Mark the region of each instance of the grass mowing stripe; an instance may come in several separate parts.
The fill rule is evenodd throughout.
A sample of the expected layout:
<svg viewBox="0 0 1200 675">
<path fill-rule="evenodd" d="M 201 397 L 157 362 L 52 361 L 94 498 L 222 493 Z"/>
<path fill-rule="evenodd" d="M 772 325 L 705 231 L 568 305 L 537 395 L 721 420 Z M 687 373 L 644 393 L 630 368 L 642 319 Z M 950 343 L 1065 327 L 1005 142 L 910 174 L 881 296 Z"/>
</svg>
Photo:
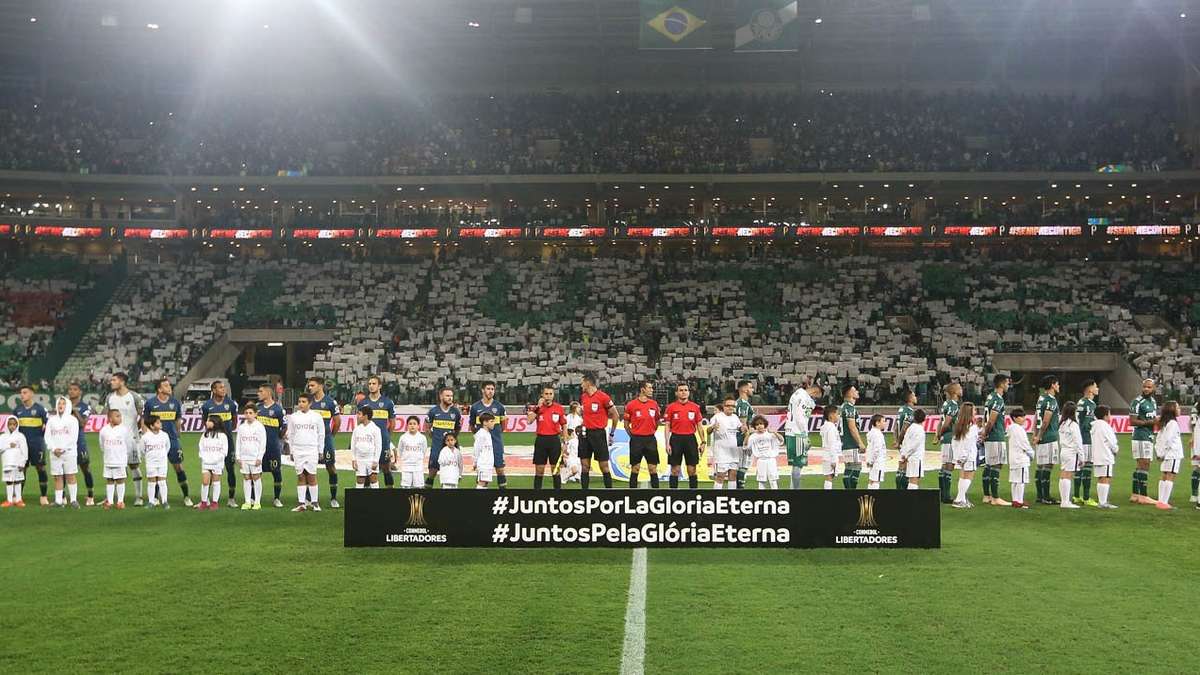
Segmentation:
<svg viewBox="0 0 1200 675">
<path fill-rule="evenodd" d="M 645 643 L 645 617 L 647 562 L 647 548 L 638 548 L 633 550 L 631 564 L 628 598 L 625 620 L 625 630 L 620 673 L 623 675 L 641 675 L 644 671 Z"/>
</svg>

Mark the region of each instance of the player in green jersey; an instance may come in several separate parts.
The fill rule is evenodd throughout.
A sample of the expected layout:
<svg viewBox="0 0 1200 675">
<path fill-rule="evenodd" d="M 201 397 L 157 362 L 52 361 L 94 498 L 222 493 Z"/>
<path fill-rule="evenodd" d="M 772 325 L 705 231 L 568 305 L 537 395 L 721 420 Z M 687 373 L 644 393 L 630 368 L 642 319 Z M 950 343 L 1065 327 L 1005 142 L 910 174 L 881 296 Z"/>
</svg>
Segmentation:
<svg viewBox="0 0 1200 675">
<path fill-rule="evenodd" d="M 1098 502 L 1091 498 L 1092 475 L 1094 468 L 1092 452 L 1091 426 L 1094 421 L 1097 405 L 1096 401 L 1099 391 L 1099 384 L 1093 379 L 1088 379 L 1084 384 L 1081 397 L 1076 404 L 1078 422 L 1083 441 L 1084 463 L 1080 470 L 1075 474 L 1072 501 L 1078 505 L 1099 506 Z"/>
<path fill-rule="evenodd" d="M 1038 495 L 1038 503 L 1050 505 L 1059 505 L 1059 501 L 1054 499 L 1051 494 L 1051 478 L 1054 464 L 1058 463 L 1059 445 L 1058 447 L 1060 414 L 1057 396 L 1062 386 L 1055 375 L 1046 375 L 1041 382 L 1042 392 L 1037 401 L 1035 419 L 1035 431 L 1033 439 L 1038 469 L 1036 476 Z M 1070 499 L 1068 494 L 1061 497 Z"/>
<path fill-rule="evenodd" d="M 743 423 L 745 429 L 751 429 L 751 421 L 757 415 L 751 403 L 751 397 L 754 392 L 754 383 L 748 380 L 738 381 L 737 388 L 738 395 L 735 405 L 735 414 Z M 746 438 L 746 432 L 741 431 L 737 432 L 737 442 L 741 452 L 739 467 L 736 474 L 736 486 L 739 490 L 744 488 L 746 474 L 753 462 L 753 455 L 745 442 Z"/>
<path fill-rule="evenodd" d="M 904 403 L 897 411 L 896 428 L 894 439 L 894 447 L 898 451 L 908 426 L 912 423 L 917 399 L 915 391 L 906 388 L 902 395 Z M 896 473 L 895 482 L 896 489 L 902 490 L 907 488 L 907 479 L 905 475 L 905 466 L 901 457 L 899 467 Z M 939 483 L 942 481 L 939 476 Z"/>
<path fill-rule="evenodd" d="M 946 398 L 940 409 L 940 421 L 938 431 L 935 438 L 940 447 L 941 468 L 939 472 L 939 482 L 940 496 L 942 503 L 953 504 L 954 499 L 951 493 L 955 463 L 954 453 L 952 448 L 953 430 L 961 405 L 962 387 L 959 383 L 953 382 L 946 385 L 944 391 Z"/>
<path fill-rule="evenodd" d="M 999 488 L 1002 468 L 1007 462 L 1007 439 L 1005 423 L 1006 411 L 1004 397 L 1012 381 L 1008 375 L 998 374 L 993 377 L 993 392 L 989 393 L 983 406 L 982 413 L 984 419 L 981 437 L 984 441 L 985 466 L 983 472 L 984 503 L 1000 506 L 1011 506 L 1010 502 L 1001 498 Z"/>
<path fill-rule="evenodd" d="M 842 458 L 845 464 L 843 479 L 843 484 L 846 489 L 856 489 L 862 466 L 862 453 L 867 449 L 859 430 L 859 421 L 856 405 L 859 395 L 857 388 L 854 384 L 845 384 L 842 389 L 843 402 L 840 407 L 842 452 Z"/>
<path fill-rule="evenodd" d="M 1154 500 L 1148 497 L 1148 480 L 1150 464 L 1154 454 L 1154 429 L 1158 422 L 1158 406 L 1154 396 L 1156 384 L 1152 378 L 1143 379 L 1141 394 L 1131 402 L 1129 419 L 1133 430 L 1131 443 L 1132 453 L 1136 463 L 1132 481 L 1132 492 L 1130 501 L 1134 503 L 1155 504 Z"/>
</svg>

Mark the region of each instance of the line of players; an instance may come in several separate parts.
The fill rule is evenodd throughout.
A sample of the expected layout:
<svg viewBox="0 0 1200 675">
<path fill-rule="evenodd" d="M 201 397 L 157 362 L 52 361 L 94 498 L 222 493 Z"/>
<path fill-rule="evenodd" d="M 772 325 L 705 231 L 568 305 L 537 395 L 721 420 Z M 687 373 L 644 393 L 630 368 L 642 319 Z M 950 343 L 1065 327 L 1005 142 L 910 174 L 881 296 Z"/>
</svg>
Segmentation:
<svg viewBox="0 0 1200 675">
<path fill-rule="evenodd" d="M 572 478 L 588 489 L 593 458 L 607 487 L 613 486 L 608 449 L 622 420 L 630 435 L 630 488 L 638 488 L 641 463 L 646 461 L 651 488 L 659 487 L 657 428 L 665 426 L 671 488 L 680 485 L 685 465 L 689 486 L 696 487 L 699 456 L 711 440 L 714 488 L 741 488 L 756 458 L 759 487 L 778 487 L 777 455 L 782 440 L 795 490 L 809 458 L 808 422 L 825 390 L 815 382 L 797 389 L 789 401 L 784 437 L 771 431 L 750 403 L 754 383 L 743 380 L 710 419 L 691 398 L 687 384 L 677 385 L 674 400 L 663 412 L 653 397 L 654 383 L 644 382 L 621 418 L 611 398 L 598 388 L 595 376 L 584 375 L 579 410 L 564 411 L 551 386 L 524 412 L 535 427 L 534 488 L 541 489 L 548 466 L 556 489 Z M 941 447 L 939 486 L 943 502 L 970 509 L 966 494 L 980 465 L 986 504 L 1026 508 L 1023 493 L 1034 460 L 1038 503 L 1059 504 L 1050 494 L 1053 465 L 1061 463 L 1060 492 L 1064 509 L 1085 504 L 1114 509 L 1107 499 L 1117 449 L 1106 406 L 1096 406 L 1097 384 L 1088 381 L 1079 402 L 1057 406 L 1058 379 L 1046 377 L 1038 402 L 1033 443 L 1026 437 L 1020 408 L 1009 413 L 1016 423 L 1005 428 L 1007 376 L 997 375 L 977 421 L 973 403 L 961 402 L 961 386 L 947 384 L 936 441 Z M 235 468 L 241 470 L 246 510 L 261 508 L 263 473 L 273 475 L 273 506 L 282 507 L 281 457 L 287 447 L 299 476 L 297 510 L 319 510 L 317 473 L 323 465 L 328 475 L 331 507 L 338 509 L 334 438 L 339 407 L 320 377 L 312 377 L 290 416 L 265 384 L 241 414 L 220 380 L 213 383 L 211 398 L 200 407 L 206 426 L 199 443 L 202 472 L 200 509 L 218 508 L 222 475 L 228 477 L 228 505 L 235 508 Z M 126 479 L 135 483 L 135 505 L 167 506 L 167 465 L 174 470 L 185 506 L 192 506 L 179 440 L 180 405 L 167 378 L 157 384 L 155 396 L 146 401 L 128 388 L 125 374 L 113 374 L 106 402 L 108 424 L 100 433 L 107 506 L 123 509 Z M 427 416 L 430 440 L 420 433 L 420 420 L 413 416 L 393 449 L 390 430 L 396 407 L 381 391 L 380 378 L 372 376 L 356 411 L 359 420 L 350 441 L 357 484 L 377 487 L 379 473 L 388 487 L 394 485 L 393 468 L 401 472 L 401 487 L 434 486 L 457 487 L 463 472 L 457 434 L 463 419 L 450 388 L 443 388 Z M 76 473 L 83 470 L 89 506 L 94 504 L 90 459 L 81 424 L 92 412 L 73 383 L 48 415 L 28 386 L 0 438 L 8 506 L 20 506 L 27 467 L 37 469 L 43 506 L 47 504 L 46 456 L 55 482 L 55 505 L 78 507 Z M 1131 410 L 1135 469 L 1132 500 L 1168 508 L 1170 491 L 1183 458 L 1175 401 L 1156 408 L 1153 380 L 1146 380 Z M 825 405 L 821 430 L 823 487 L 831 490 L 841 462 L 843 488 L 856 489 L 865 463 L 869 489 L 878 489 L 885 479 L 887 450 L 881 415 L 871 417 L 864 438 L 858 424 L 857 387 L 845 385 L 840 406 Z M 495 384 L 488 382 L 469 413 L 474 429 L 478 487 L 506 487 L 503 438 L 504 407 L 495 398 Z M 924 472 L 924 411 L 915 408 L 915 394 L 909 393 L 898 413 L 894 447 L 901 457 L 895 487 L 916 489 Z M 1147 497 L 1149 463 L 1156 452 L 1163 461 L 1158 500 Z M 999 497 L 1000 472 L 1008 463 L 1012 503 Z M 1193 502 L 1200 482 L 1200 434 L 1193 455 Z M 954 469 L 960 470 L 957 497 L 950 496 Z M 1099 503 L 1090 496 L 1092 474 L 1098 478 Z"/>
</svg>

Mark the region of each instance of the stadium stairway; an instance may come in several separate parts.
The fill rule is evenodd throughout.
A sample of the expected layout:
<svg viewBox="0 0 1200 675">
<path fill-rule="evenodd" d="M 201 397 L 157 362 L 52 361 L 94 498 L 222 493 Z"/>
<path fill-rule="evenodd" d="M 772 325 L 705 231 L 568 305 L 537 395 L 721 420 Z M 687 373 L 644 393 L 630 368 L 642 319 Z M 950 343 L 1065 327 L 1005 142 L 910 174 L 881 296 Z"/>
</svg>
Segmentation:
<svg viewBox="0 0 1200 675">
<path fill-rule="evenodd" d="M 222 337 L 208 349 L 204 353 L 188 371 L 177 385 L 179 391 L 186 392 L 189 386 L 198 379 L 213 378 L 224 378 L 228 370 L 242 353 L 243 348 L 230 342 L 228 333 Z"/>
<path fill-rule="evenodd" d="M 71 359 L 76 357 L 87 358 L 86 338 L 97 318 L 104 313 L 127 278 L 127 261 L 123 258 L 114 263 L 80 302 L 77 310 L 55 336 L 45 354 L 30 366 L 30 376 L 32 380 L 52 379 L 58 385 L 66 382 L 63 376 Z"/>
</svg>

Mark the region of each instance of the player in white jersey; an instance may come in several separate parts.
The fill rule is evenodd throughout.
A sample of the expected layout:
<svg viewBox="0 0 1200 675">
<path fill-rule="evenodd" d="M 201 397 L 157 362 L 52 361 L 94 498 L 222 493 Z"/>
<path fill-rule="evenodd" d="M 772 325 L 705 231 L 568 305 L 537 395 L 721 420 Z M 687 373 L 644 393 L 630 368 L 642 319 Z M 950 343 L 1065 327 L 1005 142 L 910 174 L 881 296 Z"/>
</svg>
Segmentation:
<svg viewBox="0 0 1200 675">
<path fill-rule="evenodd" d="M 756 477 L 759 489 L 778 489 L 778 480 L 779 476 L 778 465 L 779 452 L 785 441 L 783 436 L 776 432 L 769 431 L 767 419 L 760 414 L 751 419 L 752 432 L 746 437 L 746 445 L 756 463 Z"/>
<path fill-rule="evenodd" d="M 732 396 L 724 398 L 722 409 L 714 414 L 709 422 L 710 446 L 713 450 L 714 474 L 714 489 L 735 489 L 737 485 L 737 475 L 741 462 L 741 453 L 737 441 L 738 433 L 746 431 L 744 423 L 736 414 L 736 400 Z"/>
<path fill-rule="evenodd" d="M 25 466 L 28 461 L 28 444 L 24 434 L 19 431 L 19 420 L 14 416 L 9 416 L 6 422 L 4 431 L 0 433 L 0 464 L 3 468 L 3 477 L 7 489 L 5 501 L 0 506 L 4 508 L 13 507 L 23 508 L 24 504 L 21 489 L 24 476 Z"/>
<path fill-rule="evenodd" d="M 248 402 L 242 407 L 243 419 L 236 429 L 235 453 L 243 480 L 244 503 L 240 506 L 241 510 L 261 510 L 262 480 L 263 461 L 266 450 L 266 430 L 264 425 L 258 421 L 255 402 Z M 234 480 L 231 475 L 228 480 Z"/>
<path fill-rule="evenodd" d="M 559 464 L 559 477 L 561 485 L 573 481 L 580 482 L 582 473 L 582 463 L 578 453 L 579 447 L 579 437 L 575 430 L 568 428 L 565 432 L 565 441 L 563 445 L 563 452 Z"/>
<path fill-rule="evenodd" d="M 1097 479 L 1097 494 L 1099 502 L 1098 507 L 1102 509 L 1117 509 L 1118 507 L 1110 503 L 1109 497 L 1118 451 L 1118 439 L 1109 422 L 1110 412 L 1109 406 L 1099 405 L 1095 411 L 1095 419 L 1091 428 L 1093 468 Z"/>
<path fill-rule="evenodd" d="M 142 396 L 127 388 L 127 374 L 119 372 L 111 376 L 109 382 L 111 390 L 106 399 L 105 404 L 106 411 L 115 410 L 120 413 L 122 422 L 133 442 L 130 446 L 130 452 L 127 462 L 129 473 L 128 478 L 134 485 L 135 497 L 134 506 L 143 506 L 143 489 L 141 465 L 142 461 L 140 443 L 142 433 L 140 416 L 145 402 Z"/>
<path fill-rule="evenodd" d="M 825 420 L 820 430 L 823 452 L 821 470 L 824 477 L 823 490 L 833 490 L 833 478 L 836 474 L 841 448 L 841 434 L 839 426 L 840 411 L 836 406 L 826 405 L 823 412 Z"/>
<path fill-rule="evenodd" d="M 809 427 L 812 414 L 816 406 L 816 399 L 824 395 L 824 389 L 819 385 L 811 383 L 804 387 L 797 388 L 789 398 L 787 420 L 785 426 L 785 447 L 791 472 L 791 489 L 800 489 L 802 470 L 808 464 L 809 442 Z"/>
<path fill-rule="evenodd" d="M 969 500 L 967 495 L 977 467 L 978 459 L 978 446 L 980 429 L 975 418 L 975 405 L 970 402 L 962 402 L 952 427 L 952 435 L 951 448 L 955 466 L 960 470 L 957 494 L 952 505 L 955 508 L 972 508 L 973 504 Z"/>
<path fill-rule="evenodd" d="M 583 427 L 583 419 L 581 415 L 582 407 L 580 402 L 574 401 L 568 404 L 568 411 L 566 417 L 566 428 L 574 432 Z"/>
<path fill-rule="evenodd" d="M 882 415 L 874 414 L 869 421 L 869 430 L 867 434 L 867 449 L 865 454 L 864 461 L 867 466 L 869 479 L 868 490 L 878 490 L 886 477 L 887 450 L 885 437 L 883 431 L 885 420 Z"/>
<path fill-rule="evenodd" d="M 106 499 L 103 505 L 103 509 L 115 508 L 119 510 L 125 508 L 125 498 L 128 456 L 134 444 L 133 437 L 123 422 L 120 410 L 110 409 L 107 414 L 107 424 L 99 431 L 99 444 L 102 455 L 103 477 L 106 483 Z"/>
<path fill-rule="evenodd" d="M 1174 510 L 1170 503 L 1170 498 L 1175 478 L 1180 471 L 1184 455 L 1182 437 L 1178 419 L 1180 412 L 1180 404 L 1173 400 L 1165 403 L 1159 416 L 1159 428 L 1155 441 L 1155 453 L 1161 461 L 1161 477 L 1158 487 L 1158 494 L 1155 506 L 1161 510 Z"/>
<path fill-rule="evenodd" d="M 1028 505 L 1024 501 L 1024 491 L 1029 480 L 1031 463 L 1035 456 L 1035 451 L 1029 439 L 1025 426 L 1026 414 L 1023 408 L 1017 407 L 1010 412 L 1012 423 L 1007 426 L 1006 431 L 1009 466 L 1009 479 L 1011 490 L 1012 506 L 1018 509 L 1028 509 Z"/>
<path fill-rule="evenodd" d="M 441 488 L 448 489 L 457 488 L 463 469 L 462 454 L 457 441 L 457 432 L 449 431 L 443 437 L 443 447 L 439 453 L 438 458 L 439 471 L 438 476 Z"/>
<path fill-rule="evenodd" d="M 1059 434 L 1060 464 L 1060 492 L 1061 500 L 1060 507 L 1066 509 L 1077 509 L 1082 508 L 1070 498 L 1075 472 L 1082 469 L 1085 458 L 1082 431 L 1077 418 L 1077 404 L 1071 400 L 1062 404 Z"/>
<path fill-rule="evenodd" d="M 221 491 L 221 478 L 225 459 L 228 455 L 229 440 L 223 429 L 223 422 L 218 415 L 212 414 L 204 422 L 204 430 L 198 444 L 198 452 L 202 467 L 201 499 L 195 508 L 202 511 L 218 509 Z"/>
<path fill-rule="evenodd" d="M 923 476 L 923 462 L 926 443 L 926 436 L 924 425 L 926 415 L 923 409 L 916 409 L 914 414 L 912 423 L 908 425 L 900 447 L 900 455 L 905 461 L 905 476 L 908 481 L 907 490 L 918 490 Z"/>
<path fill-rule="evenodd" d="M 477 489 L 486 489 L 495 476 L 495 457 L 492 432 L 496 424 L 496 417 L 490 413 L 485 412 L 479 415 L 477 421 L 480 426 L 474 433 L 473 450 L 477 479 Z"/>
<path fill-rule="evenodd" d="M 1200 423 L 1200 403 L 1197 403 L 1193 411 L 1190 422 L 1191 431 L 1192 447 L 1191 453 L 1192 457 L 1191 463 L 1193 470 L 1191 477 L 1191 493 L 1190 502 L 1197 503 L 1196 509 L 1200 509 L 1200 429 L 1197 428 Z"/>
<path fill-rule="evenodd" d="M 71 413 L 72 406 L 68 398 L 60 395 L 56 400 L 54 412 L 49 415 L 45 427 L 45 443 L 50 456 L 51 473 L 54 478 L 55 488 L 55 504 L 60 507 L 67 507 L 64 495 L 64 483 L 69 497 L 71 507 L 80 508 L 77 499 L 78 486 L 76 480 L 78 470 L 77 455 L 79 430 L 79 420 Z"/>
<path fill-rule="evenodd" d="M 161 504 L 164 509 L 169 509 L 168 493 L 166 476 L 171 442 L 169 436 L 162 429 L 162 423 L 154 414 L 143 420 L 146 430 L 141 437 L 141 453 L 145 463 L 147 482 L 147 507 L 152 508 Z"/>
<path fill-rule="evenodd" d="M 318 495 L 317 470 L 324 445 L 325 428 L 323 418 L 316 412 L 311 409 L 311 396 L 306 393 L 297 396 L 297 408 L 287 419 L 287 438 L 297 477 L 297 492 L 299 504 L 292 512 L 313 511 L 320 511 Z"/>
<path fill-rule="evenodd" d="M 426 437 L 420 433 L 420 420 L 415 416 L 409 416 L 406 421 L 406 432 L 400 436 L 397 446 L 399 455 L 398 462 L 394 456 L 390 466 L 399 465 L 401 470 L 401 488 L 420 488 L 424 486 L 424 474 L 427 461 L 426 457 L 429 451 L 429 443 Z"/>
<path fill-rule="evenodd" d="M 370 407 L 365 406 L 358 409 L 355 428 L 351 436 L 352 465 L 355 472 L 357 486 L 361 488 L 367 485 L 374 489 L 378 489 L 378 464 L 382 451 L 382 434 L 377 425 L 372 422 L 372 411 Z"/>
</svg>

